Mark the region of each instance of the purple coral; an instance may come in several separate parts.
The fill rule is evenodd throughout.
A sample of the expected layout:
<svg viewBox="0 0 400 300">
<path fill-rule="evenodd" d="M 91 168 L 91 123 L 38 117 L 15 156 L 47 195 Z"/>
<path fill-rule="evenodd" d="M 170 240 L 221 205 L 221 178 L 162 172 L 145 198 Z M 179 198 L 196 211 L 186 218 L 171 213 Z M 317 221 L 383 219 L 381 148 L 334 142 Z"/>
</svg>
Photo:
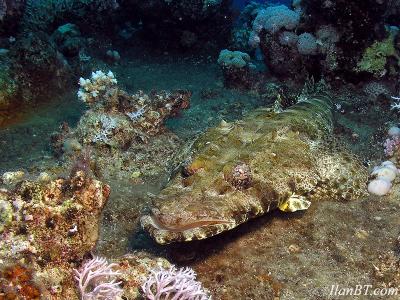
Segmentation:
<svg viewBox="0 0 400 300">
<path fill-rule="evenodd" d="M 207 300 L 211 299 L 203 289 L 200 282 L 196 281 L 196 274 L 193 269 L 187 267 L 178 269 L 173 266 L 169 269 L 160 268 L 159 270 L 151 270 L 151 273 L 142 286 L 143 293 L 147 300 L 160 300 L 164 299 L 175 300 Z"/>
<path fill-rule="evenodd" d="M 396 151 L 400 148 L 400 136 L 395 135 L 390 138 L 386 139 L 386 140 L 384 143 L 384 151 L 385 155 L 389 156 L 393 156 Z"/>
<path fill-rule="evenodd" d="M 116 282 L 116 276 L 120 275 L 119 271 L 114 271 L 111 269 L 117 265 L 115 264 L 109 264 L 105 258 L 95 257 L 88 261 L 78 270 L 74 269 L 75 274 L 75 278 L 78 282 L 78 288 L 81 296 L 81 300 L 114 300 L 121 296 L 123 291 L 120 287 L 121 282 Z"/>
</svg>

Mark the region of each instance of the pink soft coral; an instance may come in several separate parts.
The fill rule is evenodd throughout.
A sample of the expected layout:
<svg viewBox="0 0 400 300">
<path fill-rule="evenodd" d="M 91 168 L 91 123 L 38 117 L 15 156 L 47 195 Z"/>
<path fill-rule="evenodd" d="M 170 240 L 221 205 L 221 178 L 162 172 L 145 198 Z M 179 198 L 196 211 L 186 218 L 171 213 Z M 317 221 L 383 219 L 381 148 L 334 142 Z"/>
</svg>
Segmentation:
<svg viewBox="0 0 400 300">
<path fill-rule="evenodd" d="M 390 157 L 394 155 L 400 148 L 400 136 L 397 136 L 397 135 L 387 139 L 386 140 L 384 143 L 384 154 Z"/>
<path fill-rule="evenodd" d="M 162 300 L 166 299 L 171 300 L 207 300 L 211 299 L 203 289 L 200 282 L 196 281 L 196 273 L 190 268 L 184 268 L 176 269 L 174 266 L 169 269 L 160 268 L 159 270 L 151 270 L 151 273 L 142 286 L 143 293 L 147 300 Z"/>
<path fill-rule="evenodd" d="M 75 278 L 78 282 L 78 288 L 81 295 L 81 300 L 112 300 L 119 299 L 123 291 L 120 287 L 120 282 L 116 282 L 116 276 L 120 275 L 119 271 L 114 271 L 111 269 L 117 265 L 115 264 L 109 264 L 105 258 L 95 257 L 88 261 L 82 266 L 80 270 L 74 270 L 75 274 Z"/>
</svg>

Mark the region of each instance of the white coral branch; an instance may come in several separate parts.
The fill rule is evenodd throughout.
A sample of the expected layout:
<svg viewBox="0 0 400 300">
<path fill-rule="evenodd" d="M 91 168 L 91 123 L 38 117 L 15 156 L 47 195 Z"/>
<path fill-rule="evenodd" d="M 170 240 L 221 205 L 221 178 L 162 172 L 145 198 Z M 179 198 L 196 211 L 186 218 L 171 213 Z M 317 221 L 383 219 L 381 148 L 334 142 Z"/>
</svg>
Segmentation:
<svg viewBox="0 0 400 300">
<path fill-rule="evenodd" d="M 99 70 L 92 73 L 91 78 L 89 79 L 80 78 L 79 83 L 80 87 L 77 93 L 79 99 L 88 104 L 92 104 L 98 101 L 103 98 L 106 93 L 117 85 L 117 81 L 113 73 L 110 70 L 107 74 Z"/>
<path fill-rule="evenodd" d="M 116 276 L 121 275 L 121 273 L 117 271 L 113 271 L 112 268 L 118 266 L 115 264 L 109 264 L 105 258 L 95 257 L 84 264 L 79 271 L 74 268 L 75 278 L 78 282 L 78 288 L 81 295 L 81 300 L 115 300 L 119 298 L 123 291 L 120 286 L 121 282 L 116 282 Z"/>
<path fill-rule="evenodd" d="M 392 96 L 391 98 L 396 101 L 399 101 L 392 104 L 391 105 L 391 110 L 400 110 L 400 97 L 398 97 Z"/>
<path fill-rule="evenodd" d="M 169 269 L 160 268 L 159 270 L 150 270 L 151 274 L 143 284 L 142 286 L 142 290 L 147 300 L 160 300 L 164 299 L 179 300 L 210 300 L 211 298 L 203 289 L 201 283 L 196 280 L 196 273 L 190 268 L 186 268 L 176 269 L 174 266 Z"/>
</svg>

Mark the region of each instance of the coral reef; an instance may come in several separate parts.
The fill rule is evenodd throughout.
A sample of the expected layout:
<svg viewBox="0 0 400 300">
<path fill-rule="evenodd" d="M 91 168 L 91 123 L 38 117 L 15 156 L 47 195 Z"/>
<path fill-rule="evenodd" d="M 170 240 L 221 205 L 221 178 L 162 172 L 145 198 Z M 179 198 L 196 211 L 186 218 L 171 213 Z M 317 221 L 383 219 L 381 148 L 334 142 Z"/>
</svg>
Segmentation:
<svg viewBox="0 0 400 300">
<path fill-rule="evenodd" d="M 48 0 L 44 1 L 26 0 L 26 6 L 22 20 L 22 26 L 24 30 L 41 31 L 49 32 L 49 30 L 55 30 L 51 27 L 55 24 L 62 25 L 59 23 L 66 19 L 67 19 L 71 22 L 77 22 L 89 29 L 90 25 L 96 25 L 95 28 L 102 26 L 102 22 L 107 23 L 112 14 L 119 6 L 117 0 Z M 108 26 L 104 26 L 104 30 Z"/>
<path fill-rule="evenodd" d="M 80 79 L 80 88 L 77 96 L 91 107 L 82 117 L 74 130 L 67 129 L 53 136 L 54 147 L 58 156 L 65 152 L 64 161 L 69 161 L 84 148 L 90 147 L 98 175 L 103 176 L 116 176 L 120 178 L 124 178 L 152 176 L 167 169 L 171 169 L 179 160 L 173 156 L 181 143 L 176 136 L 167 130 L 164 125 L 164 121 L 168 118 L 178 114 L 180 110 L 189 107 L 189 102 L 191 95 L 190 91 L 160 92 L 154 92 L 148 95 L 141 91 L 131 95 L 118 88 L 116 80 L 111 72 L 106 73 L 99 71 L 93 73 L 91 79 Z"/>
<path fill-rule="evenodd" d="M 88 104 L 93 104 L 99 99 L 104 99 L 106 93 L 113 88 L 115 88 L 117 81 L 114 76 L 114 74 L 110 71 L 106 74 L 100 70 L 95 72 L 92 72 L 91 79 L 85 79 L 81 77 L 79 81 L 80 87 L 77 94 L 79 99 L 84 102 Z"/>
<path fill-rule="evenodd" d="M 302 32 L 299 36 L 298 33 L 302 25 L 300 16 L 300 12 L 292 10 L 284 5 L 269 5 L 271 6 L 260 8 L 252 8 L 253 12 L 256 16 L 251 23 L 252 30 L 249 36 L 248 44 L 254 48 L 260 47 L 263 54 L 265 64 L 267 65 L 272 74 L 283 78 L 289 76 L 298 80 L 305 80 L 307 76 L 319 76 L 321 67 L 320 64 L 320 57 L 313 57 L 322 52 L 319 45 L 321 44 L 311 32 Z M 249 7 L 254 7 L 250 3 Z"/>
<path fill-rule="evenodd" d="M 380 96 L 388 97 L 391 93 L 390 89 L 388 87 L 384 82 L 375 81 L 371 81 L 366 83 L 363 87 L 363 91 L 367 96 L 369 98 L 373 100 L 375 100 Z"/>
<path fill-rule="evenodd" d="M 224 80 L 224 85 L 229 88 L 249 89 L 256 86 L 262 76 L 255 71 L 255 67 L 250 61 L 250 56 L 246 53 L 238 51 L 232 51 L 225 49 L 220 52 L 217 62 L 221 67 L 223 72 Z"/>
<path fill-rule="evenodd" d="M 68 289 L 63 289 L 63 285 L 71 284 L 70 274 L 71 270 L 71 262 L 79 262 L 94 246 L 97 239 L 99 215 L 107 200 L 111 189 L 101 182 L 88 177 L 84 172 L 79 171 L 68 179 L 57 179 L 46 183 L 37 181 L 20 181 L 13 190 L 2 189 L 0 195 L 3 206 L 8 206 L 9 217 L 2 217 L 3 230 L 1 234 L 0 249 L 0 260 L 6 263 L 26 263 L 35 271 L 37 279 L 44 285 L 43 295 L 55 294 L 64 299 L 71 299 L 68 295 Z"/>
<path fill-rule="evenodd" d="M 248 64 L 250 60 L 250 56 L 246 53 L 245 53 L 238 51 L 230 51 L 226 49 L 225 49 L 220 52 L 219 57 L 217 63 L 226 68 L 239 68 L 237 69 L 243 68 Z"/>
<path fill-rule="evenodd" d="M 314 56 L 305 56 L 300 54 L 297 47 L 298 41 L 298 37 L 293 33 L 285 32 L 283 37 L 280 35 L 273 36 L 269 34 L 264 34 L 261 36 L 260 47 L 264 55 L 264 60 L 272 74 L 282 79 L 288 77 L 288 76 L 298 81 L 302 81 L 306 79 L 308 75 L 315 76 L 317 79 L 319 67 Z"/>
<path fill-rule="evenodd" d="M 398 31 L 396 27 L 385 27 L 385 13 L 390 6 L 385 0 L 378 3 L 374 0 L 366 1 L 354 1 L 350 4 L 342 0 L 325 1 L 321 0 L 306 0 L 293 2 L 293 9 L 283 5 L 250 3 L 243 11 L 239 22 L 233 31 L 232 49 L 245 50 L 250 53 L 243 45 L 242 41 L 244 37 L 248 37 L 248 44 L 254 48 L 261 48 L 264 58 L 264 62 L 273 75 L 283 79 L 289 76 L 297 81 L 304 81 L 307 77 L 324 78 L 333 81 L 340 76 L 345 80 L 353 82 L 358 82 L 372 75 L 378 77 L 385 76 L 394 77 L 399 70 L 398 57 L 398 52 L 395 48 L 395 37 Z M 361 22 L 354 22 L 354 16 L 362 18 Z M 391 34 L 387 34 L 388 28 Z"/>
<path fill-rule="evenodd" d="M 265 9 L 259 10 L 257 15 L 253 22 L 253 31 L 251 39 L 254 41 L 260 40 L 259 33 L 263 30 L 272 34 L 276 33 L 282 29 L 290 30 L 294 30 L 299 24 L 300 19 L 300 15 L 298 12 L 291 10 L 285 5 L 278 5 L 276 6 L 270 6 Z M 256 45 L 256 43 L 249 41 L 250 44 Z"/>
<path fill-rule="evenodd" d="M 373 284 L 379 287 L 396 287 L 400 284 L 399 251 L 399 197 L 400 129 L 397 123 L 400 106 L 399 88 L 400 32 L 398 26 L 400 0 L 294 0 L 292 4 L 259 3 L 240 0 L 246 7 L 237 19 L 233 0 L 0 0 L 0 112 L 1 138 L 2 167 L 0 181 L 0 299 L 155 299 L 260 299 L 327 299 L 334 277 L 340 285 Z M 325 78 L 332 90 L 327 91 L 324 84 L 298 92 L 305 81 L 312 82 Z M 52 150 L 48 138 L 61 121 L 60 129 L 51 136 Z"/>
<path fill-rule="evenodd" d="M 24 178 L 25 174 L 25 172 L 23 171 L 12 171 L 3 173 L 1 179 L 3 184 L 7 185 L 11 185 L 16 183 Z"/>
<path fill-rule="evenodd" d="M 383 145 L 383 152 L 386 157 L 391 161 L 398 165 L 400 157 L 400 129 L 397 125 L 395 125 L 384 131 L 387 131 L 383 134 L 380 134 L 385 136 L 384 140 L 383 141 L 380 145 L 384 144 Z M 391 109 L 393 110 L 397 110 L 398 108 L 397 109 L 398 104 L 394 103 L 396 104 L 393 104 Z M 395 98 L 397 97 L 392 97 Z"/>
<path fill-rule="evenodd" d="M 303 33 L 298 36 L 297 43 L 297 48 L 300 54 L 305 55 L 313 55 L 317 54 L 318 47 L 316 38 L 311 34 L 309 33 Z"/>
<path fill-rule="evenodd" d="M 147 253 L 141 252 L 135 252 L 116 259 L 112 259 L 111 262 L 116 265 L 115 270 L 119 272 L 118 279 L 122 281 L 123 291 L 122 297 L 128 299 L 143 299 L 141 286 L 151 274 L 151 270 L 161 268 L 168 269 L 172 266 L 166 259 L 154 256 Z"/>
<path fill-rule="evenodd" d="M 302 0 L 301 5 L 304 12 L 304 27 L 314 29 L 328 24 L 334 28 L 340 37 L 336 45 L 336 55 L 337 65 L 335 73 L 344 75 L 346 79 L 351 80 L 350 76 L 354 75 L 354 70 L 364 50 L 372 44 L 374 40 L 382 39 L 385 35 L 384 20 L 384 16 L 387 5 L 387 1 L 363 0 L 354 1 L 350 2 L 342 0 L 334 0 L 330 1 L 320 0 Z M 358 21 L 354 21 L 355 16 Z"/>
<path fill-rule="evenodd" d="M 64 56 L 69 58 L 77 56 L 82 50 L 85 43 L 85 39 L 81 35 L 80 29 L 75 24 L 67 23 L 62 25 L 55 30 L 51 37 L 54 41 L 58 49 Z"/>
<path fill-rule="evenodd" d="M 118 62 L 121 58 L 121 57 L 118 51 L 114 50 L 108 50 L 106 53 L 106 57 L 110 62 L 114 63 Z"/>
<path fill-rule="evenodd" d="M 393 162 L 389 161 L 385 161 L 379 166 L 374 167 L 373 171 L 372 171 L 371 175 L 374 179 L 368 183 L 368 191 L 372 194 L 380 196 L 386 195 L 390 190 L 392 186 L 392 183 L 396 178 L 399 173 L 399 171 L 396 167 Z"/>
<path fill-rule="evenodd" d="M 144 215 L 141 219 L 142 226 L 158 243 L 163 244 L 180 241 L 187 241 L 207 238 L 236 227 L 248 220 L 267 213 L 276 208 L 286 211 L 292 211 L 308 208 L 310 201 L 325 198 L 351 200 L 366 194 L 367 171 L 358 160 L 344 151 L 328 148 L 324 139 L 329 136 L 332 129 L 331 100 L 325 93 L 313 94 L 305 91 L 299 98 L 297 104 L 278 114 L 266 109 L 257 110 L 241 121 L 231 124 L 225 122 L 216 128 L 210 130 L 197 140 L 193 147 L 194 154 L 185 171 L 177 175 L 160 194 L 158 201 L 154 201 L 150 214 Z"/>
<path fill-rule="evenodd" d="M 0 63 L 1 70 L 0 71 L 0 110 L 9 108 L 17 103 L 16 99 L 18 87 L 13 77 L 12 72 L 9 65 L 5 63 L 3 64 Z"/>
<path fill-rule="evenodd" d="M 398 61 L 399 57 L 396 51 L 394 43 L 394 34 L 390 34 L 389 37 L 381 41 L 375 41 L 370 47 L 366 48 L 362 56 L 355 69 L 359 72 L 367 72 L 372 74 L 376 77 L 382 77 L 386 75 L 392 75 L 398 70 L 393 70 L 392 74 L 386 74 L 391 71 L 387 69 L 388 63 L 389 58 L 392 57 Z M 398 66 L 398 63 L 395 65 Z"/>
<path fill-rule="evenodd" d="M 209 48 L 214 49 L 223 45 L 229 37 L 232 21 L 231 0 L 211 0 L 175 1 L 153 0 L 149 1 L 133 0 L 129 0 L 122 3 L 122 8 L 131 16 L 137 16 L 141 21 L 143 28 L 142 36 L 146 39 L 151 41 L 153 46 L 164 48 L 191 48 L 202 49 Z"/>
<path fill-rule="evenodd" d="M 72 70 L 70 66 L 59 52 L 56 45 L 47 34 L 38 31 L 36 32 L 30 32 L 20 37 L 10 51 L 14 61 L 13 68 L 15 80 L 18 84 L 18 91 L 24 103 L 32 103 L 40 96 L 53 96 L 55 92 L 60 91 L 69 86 L 68 82 L 72 77 Z"/>
<path fill-rule="evenodd" d="M 97 39 L 108 34 L 111 22 L 118 5 L 117 0 L 68 0 L 56 1 L 52 0 L 40 1 L 31 0 L 23 1 L 3 1 L 0 7 L 0 17 L 4 2 L 6 16 L 14 19 L 3 25 L 0 19 L 0 48 L 8 53 L 0 55 L 1 65 L 4 70 L 0 75 L 0 86 L 2 90 L 0 97 L 0 107 L 11 112 L 16 105 L 24 104 L 26 107 L 65 91 L 69 88 L 79 72 L 86 72 L 86 63 L 90 58 L 85 52 L 89 43 L 87 38 L 89 34 L 98 34 Z M 3 79 L 7 73 L 8 82 L 6 87 Z M 20 24 L 15 18 L 19 18 L 23 15 Z M 3 55 L 7 60 L 7 64 L 3 63 Z M 14 24 L 12 28 L 6 25 L 10 23 Z M 86 36 L 81 36 L 83 31 Z"/>
<path fill-rule="evenodd" d="M 88 45 L 98 39 L 111 41 L 107 34 L 115 28 L 109 25 L 114 15 L 118 10 L 119 5 L 117 0 L 67 0 L 57 1 L 53 0 L 39 1 L 34 0 L 20 1 L 10 1 L 2 0 L 0 6 L 0 17 L 3 10 L 7 17 L 19 18 L 23 15 L 20 24 L 15 20 L 11 21 L 15 27 L 6 28 L 0 19 L 0 49 L 7 51 L 6 55 L 0 54 L 1 64 L 3 68 L 3 56 L 8 59 L 6 70 L 11 69 L 13 73 L 6 75 L 16 84 L 3 87 L 3 71 L 0 75 L 1 80 L 2 94 L 10 94 L 19 101 L 0 95 L 0 107 L 12 111 L 16 104 L 24 104 L 28 106 L 52 97 L 57 93 L 63 92 L 70 87 L 79 73 L 86 72 L 87 62 L 91 59 L 86 53 Z M 17 92 L 17 97 L 11 92 L 11 87 Z M 89 35 L 96 36 L 96 38 L 88 39 Z"/>
<path fill-rule="evenodd" d="M 96 257 L 90 258 L 98 237 L 99 216 L 110 194 L 110 186 L 89 177 L 82 171 L 77 171 L 71 178 L 42 181 L 40 176 L 34 181 L 20 180 L 12 190 L 0 189 L 0 262 L 3 266 L 0 270 L 0 298 L 11 299 L 16 295 L 28 297 L 22 299 L 49 299 L 62 300 L 95 299 L 91 296 L 119 295 L 123 294 L 128 299 L 140 299 L 140 287 L 151 270 L 161 267 L 169 269 L 170 263 L 164 259 L 140 252 L 113 259 L 108 263 L 105 259 Z M 120 286 L 123 282 L 123 291 Z"/>
<path fill-rule="evenodd" d="M 35 299 L 39 300 L 41 295 L 40 287 L 34 282 L 32 271 L 25 267 L 19 264 L 15 264 L 4 267 L 0 270 L 0 299 Z"/>
</svg>

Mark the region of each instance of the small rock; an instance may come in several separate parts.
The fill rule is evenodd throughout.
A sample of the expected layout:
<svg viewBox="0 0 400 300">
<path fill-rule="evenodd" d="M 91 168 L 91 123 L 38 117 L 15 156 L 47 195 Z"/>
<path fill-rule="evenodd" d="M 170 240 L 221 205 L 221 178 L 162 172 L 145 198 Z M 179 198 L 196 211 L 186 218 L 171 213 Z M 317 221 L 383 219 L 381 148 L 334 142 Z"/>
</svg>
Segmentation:
<svg viewBox="0 0 400 300">
<path fill-rule="evenodd" d="M 361 229 L 357 231 L 356 230 L 355 236 L 360 239 L 364 239 L 363 240 L 367 238 L 369 235 L 370 234 L 366 231 L 362 229 Z"/>
<path fill-rule="evenodd" d="M 63 148 L 64 152 L 69 153 L 71 153 L 77 151 L 82 150 L 82 146 L 77 139 L 73 138 L 69 138 L 65 140 L 63 144 Z"/>
<path fill-rule="evenodd" d="M 13 216 L 13 212 L 11 204 L 7 201 L 3 200 L 0 200 L 0 234 L 4 229 L 4 227 L 9 225 L 10 224 L 11 224 Z"/>
<path fill-rule="evenodd" d="M 45 172 L 41 172 L 38 177 L 37 179 L 38 181 L 43 183 L 51 181 L 51 178 L 49 174 Z"/>
<path fill-rule="evenodd" d="M 24 220 L 27 221 L 32 221 L 33 220 L 33 216 L 31 215 L 25 215 Z"/>
<path fill-rule="evenodd" d="M 136 179 L 140 177 L 141 176 L 141 172 L 139 171 L 135 171 L 131 174 L 131 178 L 134 179 Z"/>
<path fill-rule="evenodd" d="M 301 249 L 298 245 L 292 244 L 288 247 L 289 252 L 294 253 L 298 253 L 302 250 Z"/>
<path fill-rule="evenodd" d="M 6 56 L 9 52 L 9 50 L 4 48 L 0 48 L 0 56 Z"/>
<path fill-rule="evenodd" d="M 9 185 L 15 184 L 17 182 L 22 180 L 25 175 L 26 174 L 22 171 L 17 171 L 13 172 L 5 172 L 2 176 L 2 180 L 4 184 Z"/>
<path fill-rule="evenodd" d="M 108 50 L 106 53 L 107 58 L 112 61 L 115 62 L 119 61 L 121 57 L 120 56 L 119 52 L 115 50 Z"/>
</svg>

